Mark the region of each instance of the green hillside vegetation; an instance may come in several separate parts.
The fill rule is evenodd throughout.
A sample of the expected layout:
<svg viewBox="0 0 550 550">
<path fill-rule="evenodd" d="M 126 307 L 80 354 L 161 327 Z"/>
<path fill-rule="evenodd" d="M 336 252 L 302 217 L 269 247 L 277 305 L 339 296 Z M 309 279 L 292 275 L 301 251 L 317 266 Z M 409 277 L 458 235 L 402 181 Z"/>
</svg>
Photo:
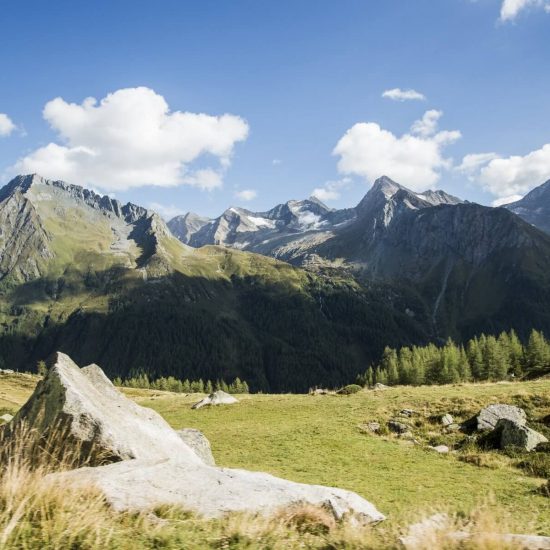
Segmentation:
<svg viewBox="0 0 550 550">
<path fill-rule="evenodd" d="M 95 548 L 108 546 L 120 548 L 304 548 L 392 548 L 408 524 L 439 511 L 447 511 L 459 525 L 471 518 L 490 529 L 550 535 L 550 500 L 539 490 L 550 473 L 549 463 L 534 459 L 550 455 L 540 452 L 519 454 L 485 449 L 465 442 L 468 436 L 460 433 L 444 434 L 438 418 L 450 412 L 458 422 L 466 420 L 487 404 L 498 402 L 514 404 L 525 408 L 531 426 L 550 436 L 550 429 L 543 421 L 550 413 L 550 379 L 525 382 L 494 383 L 392 388 L 381 391 L 364 390 L 350 395 L 241 395 L 239 404 L 191 411 L 190 405 L 202 397 L 198 394 L 176 394 L 166 391 L 124 388 L 125 393 L 137 402 L 160 412 L 174 428 L 191 427 L 202 430 L 209 439 L 218 465 L 264 471 L 300 482 L 331 485 L 353 490 L 373 502 L 389 519 L 375 528 L 363 529 L 335 526 L 331 519 L 315 510 L 297 511 L 268 520 L 234 515 L 222 521 L 203 521 L 179 510 L 157 510 L 163 521 L 154 523 L 150 517 L 118 515 L 104 508 L 96 494 L 65 494 L 58 499 L 55 492 L 42 495 L 41 511 L 25 511 L 26 524 L 9 528 L 15 547 L 32 547 L 28 541 L 62 541 L 57 545 L 47 542 L 44 548 Z M 18 375 L 0 375 L 0 406 L 13 412 L 27 399 L 37 378 Z M 417 411 L 411 425 L 417 444 L 383 430 L 378 436 L 365 429 L 366 422 L 377 421 L 383 426 L 405 408 Z M 0 491 L 0 534 L 5 531 L 9 518 L 7 504 L 16 500 L 6 500 L 7 481 L 3 479 Z M 448 444 L 457 452 L 441 456 L 426 445 Z M 77 522 L 83 529 L 63 531 L 63 526 Z M 95 529 L 91 517 L 97 513 L 100 530 Z"/>
</svg>

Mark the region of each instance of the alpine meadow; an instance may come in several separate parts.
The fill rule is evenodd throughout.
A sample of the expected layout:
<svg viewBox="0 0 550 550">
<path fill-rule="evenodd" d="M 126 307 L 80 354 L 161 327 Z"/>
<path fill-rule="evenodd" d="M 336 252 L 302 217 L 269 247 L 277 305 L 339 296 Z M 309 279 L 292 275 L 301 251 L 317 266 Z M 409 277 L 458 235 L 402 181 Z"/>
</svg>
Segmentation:
<svg viewBox="0 0 550 550">
<path fill-rule="evenodd" d="M 96 2 L 87 6 L 60 0 L 4 5 L 0 49 L 0 359 L 0 548 L 28 550 L 170 549 L 325 550 L 550 549 L 550 113 L 546 91 L 550 86 L 550 0 L 361 0 L 282 2 L 186 0 Z"/>
</svg>

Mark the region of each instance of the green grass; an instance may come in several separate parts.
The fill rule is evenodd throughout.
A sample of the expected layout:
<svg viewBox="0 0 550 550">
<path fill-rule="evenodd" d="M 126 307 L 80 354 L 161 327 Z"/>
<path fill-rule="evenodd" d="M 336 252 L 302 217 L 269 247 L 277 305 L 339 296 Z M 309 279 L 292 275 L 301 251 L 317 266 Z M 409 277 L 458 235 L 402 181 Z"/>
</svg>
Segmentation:
<svg viewBox="0 0 550 550">
<path fill-rule="evenodd" d="M 534 418 L 548 414 L 550 407 L 550 380 L 510 384 L 461 385 L 441 387 L 395 388 L 380 392 L 366 391 L 349 396 L 267 395 L 242 396 L 240 405 L 194 411 L 189 408 L 196 396 L 157 395 L 153 397 L 133 393 L 137 401 L 158 411 L 176 428 L 191 427 L 201 429 L 211 441 L 214 455 L 219 465 L 266 471 L 296 481 L 337 486 L 355 491 L 373 502 L 394 522 L 401 523 L 420 510 L 448 508 L 465 511 L 490 499 L 498 507 L 530 524 L 536 532 L 550 534 L 550 500 L 536 493 L 543 481 L 527 475 L 500 456 L 493 468 L 484 468 L 459 460 L 459 455 L 442 455 L 391 436 L 385 437 L 363 433 L 357 426 L 371 420 L 385 421 L 403 408 L 413 408 L 424 418 L 437 413 L 450 412 L 461 421 L 491 402 L 528 404 L 541 397 L 546 406 L 527 409 Z M 419 433 L 441 432 L 441 427 L 421 425 Z"/>
<path fill-rule="evenodd" d="M 406 525 L 423 514 L 442 509 L 465 513 L 487 503 L 496 514 L 515 518 L 527 532 L 550 535 L 550 500 L 537 492 L 544 480 L 529 475 L 515 466 L 519 459 L 492 451 L 479 451 L 480 460 L 462 460 L 470 450 L 449 455 L 441 455 L 391 435 L 374 435 L 365 433 L 357 426 L 375 420 L 384 423 L 405 407 L 415 410 L 419 414 L 412 419 L 415 436 L 424 444 L 436 437 L 452 445 L 464 435 L 444 435 L 435 417 L 448 411 L 460 422 L 491 402 L 515 403 L 526 408 L 531 424 L 550 412 L 550 379 L 523 383 L 465 385 L 411 388 L 401 387 L 380 391 L 364 391 L 350 396 L 268 395 L 242 395 L 238 405 L 191 410 L 190 406 L 201 396 L 172 394 L 167 392 L 128 389 L 124 392 L 137 402 L 160 412 L 174 428 L 191 427 L 201 429 L 209 439 L 218 465 L 264 471 L 296 481 L 335 486 L 355 491 L 374 503 L 388 518 L 388 529 Z M 0 378 L 0 396 L 13 396 L 10 401 L 0 401 L 0 405 L 24 402 L 33 387 L 26 378 L 16 392 L 17 377 L 4 376 Z"/>
</svg>

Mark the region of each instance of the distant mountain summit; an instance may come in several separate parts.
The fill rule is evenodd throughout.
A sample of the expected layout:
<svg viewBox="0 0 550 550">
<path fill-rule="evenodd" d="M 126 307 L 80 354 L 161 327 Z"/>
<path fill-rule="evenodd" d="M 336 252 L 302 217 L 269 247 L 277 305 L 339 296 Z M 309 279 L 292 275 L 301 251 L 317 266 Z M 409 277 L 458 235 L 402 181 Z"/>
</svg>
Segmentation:
<svg viewBox="0 0 550 550">
<path fill-rule="evenodd" d="M 505 205 L 504 207 L 513 212 L 529 223 L 545 232 L 550 234 L 550 180 L 530 191 L 523 199 L 516 202 Z"/>
<path fill-rule="evenodd" d="M 0 191 L 0 280 L 7 278 L 26 281 L 41 276 L 58 273 L 68 263 L 74 268 L 86 269 L 92 265 L 110 267 L 116 265 L 129 268 L 160 268 L 162 264 L 169 270 L 170 259 L 165 258 L 170 247 L 164 247 L 165 242 L 175 240 L 163 221 L 156 213 L 131 203 L 123 205 L 118 201 L 78 186 L 59 181 L 48 180 L 37 175 L 17 176 Z"/>
<path fill-rule="evenodd" d="M 176 217 L 168 222 L 169 229 L 185 243 L 197 248 L 211 243 L 268 255 L 300 265 L 310 262 L 321 244 L 330 240 L 354 224 L 368 219 L 372 221 L 374 231 L 378 226 L 387 226 L 396 214 L 404 210 L 412 210 L 443 204 L 457 204 L 464 202 L 442 191 L 429 191 L 422 193 L 414 193 L 385 176 L 378 179 L 360 203 L 354 208 L 338 210 L 330 209 L 317 199 L 293 200 L 278 205 L 266 212 L 254 212 L 238 207 L 231 207 L 219 217 L 211 220 L 188 214 Z"/>
</svg>

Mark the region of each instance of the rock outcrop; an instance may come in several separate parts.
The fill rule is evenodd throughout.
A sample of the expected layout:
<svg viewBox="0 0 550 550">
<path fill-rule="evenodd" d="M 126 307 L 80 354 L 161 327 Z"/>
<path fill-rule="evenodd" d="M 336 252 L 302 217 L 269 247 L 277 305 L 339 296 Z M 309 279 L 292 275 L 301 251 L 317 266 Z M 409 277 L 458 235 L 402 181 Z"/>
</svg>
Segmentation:
<svg viewBox="0 0 550 550">
<path fill-rule="evenodd" d="M 234 404 L 240 402 L 231 395 L 223 391 L 219 390 L 209 395 L 193 405 L 191 409 L 197 409 L 201 408 L 205 406 L 212 406 L 226 404 Z"/>
<path fill-rule="evenodd" d="M 22 435 L 18 429 L 27 424 L 31 431 L 26 435 L 35 441 L 48 441 L 49 450 L 61 455 L 74 454 L 80 459 L 74 465 L 91 464 L 73 470 L 50 474 L 62 482 L 96 486 L 105 495 L 106 501 L 118 510 L 149 510 L 162 505 L 176 505 L 208 517 L 218 517 L 228 512 L 271 513 L 282 507 L 303 503 L 327 507 L 338 518 L 349 515 L 364 523 L 381 521 L 385 518 L 373 505 L 355 493 L 340 489 L 291 482 L 263 473 L 214 467 L 196 453 L 197 444 L 188 445 L 189 438 L 202 439 L 195 433 L 176 433 L 156 412 L 138 405 L 119 393 L 96 364 L 81 369 L 66 355 L 57 352 L 48 374 L 10 424 L 0 428 L 5 452 L 9 452 L 9 443 Z"/>
</svg>

